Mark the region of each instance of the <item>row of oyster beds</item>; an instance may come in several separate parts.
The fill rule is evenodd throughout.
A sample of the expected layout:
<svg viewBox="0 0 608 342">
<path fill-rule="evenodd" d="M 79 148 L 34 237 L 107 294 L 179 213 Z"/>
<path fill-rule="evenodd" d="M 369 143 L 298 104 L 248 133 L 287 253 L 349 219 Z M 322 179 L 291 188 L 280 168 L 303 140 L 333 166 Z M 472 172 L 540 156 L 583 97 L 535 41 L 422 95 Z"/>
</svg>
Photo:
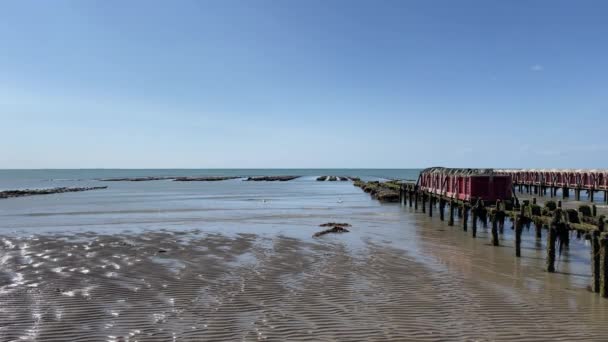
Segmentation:
<svg viewBox="0 0 608 342">
<path fill-rule="evenodd" d="M 400 181 L 391 181 L 383 182 L 375 181 L 365 182 L 357 177 L 335 176 L 320 176 L 315 180 L 332 182 L 339 181 L 353 181 L 353 184 L 372 196 L 374 198 L 382 202 L 399 202 Z M 44 195 L 71 192 L 76 192 L 106 189 L 107 186 L 91 187 L 71 188 L 65 187 L 46 189 L 36 189 L 14 190 L 0 191 L 0 199 L 4 199 L 14 197 L 20 197 L 36 195 Z M 161 180 L 184 181 L 182 182 L 197 181 L 220 181 L 232 179 L 237 179 L 242 177 L 138 177 L 134 178 L 119 178 L 99 179 L 99 181 L 113 182 L 120 181 L 130 181 L 135 182 Z M 297 178 L 300 176 L 261 176 L 257 177 L 247 177 L 244 181 L 289 181 Z"/>
</svg>

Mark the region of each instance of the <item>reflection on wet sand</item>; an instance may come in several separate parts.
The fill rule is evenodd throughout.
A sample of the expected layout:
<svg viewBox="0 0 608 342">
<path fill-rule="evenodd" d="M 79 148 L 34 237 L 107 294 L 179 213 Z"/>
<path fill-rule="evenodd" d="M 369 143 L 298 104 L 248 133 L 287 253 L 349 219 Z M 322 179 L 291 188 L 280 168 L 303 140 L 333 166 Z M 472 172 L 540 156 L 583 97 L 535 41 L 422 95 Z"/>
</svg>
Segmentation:
<svg viewBox="0 0 608 342">
<path fill-rule="evenodd" d="M 3 237 L 0 252 L 0 341 L 20 340 L 63 341 L 72 339 L 126 341 L 131 340 L 162 341 L 173 340 L 423 340 L 605 340 L 608 302 L 585 290 L 589 279 L 583 255 L 586 246 L 576 242 L 560 257 L 557 274 L 543 272 L 542 247 L 536 247 L 533 233 L 526 234 L 522 259 L 514 259 L 510 229 L 506 228 L 499 248 L 489 246 L 489 233 L 481 228 L 476 239 L 458 229 L 435 223 L 423 215 L 408 213 L 413 221 L 399 228 L 409 240 L 384 242 L 369 236 L 359 236 L 361 242 L 354 248 L 345 234 L 313 240 L 278 235 L 236 234 L 231 236 L 193 231 L 167 231 L 106 235 L 98 233 L 85 233 Z"/>
</svg>

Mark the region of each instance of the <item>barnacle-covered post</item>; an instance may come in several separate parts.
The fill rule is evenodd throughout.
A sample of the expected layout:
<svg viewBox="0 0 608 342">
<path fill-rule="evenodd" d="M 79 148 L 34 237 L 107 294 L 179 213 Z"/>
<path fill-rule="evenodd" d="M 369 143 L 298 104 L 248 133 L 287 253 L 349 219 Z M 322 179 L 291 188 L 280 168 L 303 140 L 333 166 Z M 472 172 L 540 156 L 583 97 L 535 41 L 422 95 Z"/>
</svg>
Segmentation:
<svg viewBox="0 0 608 342">
<path fill-rule="evenodd" d="M 558 226 L 562 223 L 563 217 L 563 213 L 561 208 L 557 208 L 554 212 L 547 236 L 547 272 L 555 272 L 555 265 L 556 243 L 558 230 Z"/>
<path fill-rule="evenodd" d="M 498 218 L 500 210 L 498 206 L 497 206 L 496 210 L 491 214 L 491 222 L 492 226 L 491 230 L 492 238 L 492 245 L 495 246 L 499 246 L 498 231 L 497 227 L 498 223 Z"/>
<path fill-rule="evenodd" d="M 426 207 L 427 193 L 424 191 L 423 190 L 422 197 L 422 212 L 425 213 L 426 213 Z"/>
<path fill-rule="evenodd" d="M 477 223 L 479 212 L 480 207 L 480 203 L 479 199 L 478 199 L 474 206 L 471 208 L 472 224 L 472 237 L 476 238 L 477 228 Z"/>
<path fill-rule="evenodd" d="M 602 297 L 608 297 L 608 233 L 605 232 L 600 234 L 600 293 Z"/>
<path fill-rule="evenodd" d="M 450 207 L 449 211 L 449 215 L 448 224 L 449 226 L 453 226 L 454 224 L 454 207 L 455 203 L 454 200 L 450 200 L 449 207 Z"/>
<path fill-rule="evenodd" d="M 535 229 L 535 235 L 538 240 L 542 239 L 542 231 L 543 225 L 542 221 L 538 220 L 536 220 L 534 221 Z"/>
<path fill-rule="evenodd" d="M 515 216 L 515 233 L 516 233 L 515 237 L 515 241 L 516 257 L 521 257 L 521 237 L 523 229 L 523 216 L 522 214 Z"/>
<path fill-rule="evenodd" d="M 598 293 L 600 292 L 600 257 L 600 231 L 594 229 L 591 233 L 591 259 L 592 281 L 592 291 Z"/>
<path fill-rule="evenodd" d="M 409 197 L 408 195 L 409 201 L 409 207 L 411 208 L 413 203 L 412 202 L 413 192 L 411 188 L 411 187 L 412 186 L 408 187 Z"/>
<path fill-rule="evenodd" d="M 462 222 L 463 230 L 466 231 L 468 230 L 468 222 L 469 210 L 469 206 L 467 203 L 463 203 L 462 208 Z"/>
</svg>

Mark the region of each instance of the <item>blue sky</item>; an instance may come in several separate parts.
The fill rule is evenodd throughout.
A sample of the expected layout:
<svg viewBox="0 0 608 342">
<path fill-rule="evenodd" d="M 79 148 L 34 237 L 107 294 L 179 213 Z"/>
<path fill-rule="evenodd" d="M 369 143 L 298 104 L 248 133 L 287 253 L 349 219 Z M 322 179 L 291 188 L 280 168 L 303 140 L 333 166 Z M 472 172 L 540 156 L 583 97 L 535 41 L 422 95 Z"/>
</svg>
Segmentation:
<svg viewBox="0 0 608 342">
<path fill-rule="evenodd" d="M 608 167 L 608 1 L 294 1 L 179 1 L 3 1 L 0 5 L 0 168 L 197 168 L 338 167 L 413 168 L 435 165 L 471 167 Z"/>
</svg>

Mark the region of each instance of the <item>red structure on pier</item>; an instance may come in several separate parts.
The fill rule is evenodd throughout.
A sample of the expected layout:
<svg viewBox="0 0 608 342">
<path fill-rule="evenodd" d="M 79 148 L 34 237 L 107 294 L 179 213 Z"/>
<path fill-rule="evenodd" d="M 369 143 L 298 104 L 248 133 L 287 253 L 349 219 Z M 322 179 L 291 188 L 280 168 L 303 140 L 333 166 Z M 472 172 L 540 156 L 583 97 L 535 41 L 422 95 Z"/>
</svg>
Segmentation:
<svg viewBox="0 0 608 342">
<path fill-rule="evenodd" d="M 574 189 L 579 188 L 587 190 L 591 189 L 596 190 L 608 190 L 608 170 L 580 170 L 564 169 L 560 170 L 556 169 L 549 170 L 541 169 L 537 170 L 533 169 L 527 169 L 515 170 L 508 169 L 495 171 L 500 174 L 511 175 L 515 184 L 534 185 L 541 185 L 549 187 L 557 187 L 559 188 L 566 187 Z"/>
<path fill-rule="evenodd" d="M 437 167 L 432 167 L 422 171 L 419 177 L 417 184 L 420 190 L 427 191 L 439 195 L 464 201 L 472 201 L 477 199 L 481 199 L 487 203 L 492 203 L 498 200 L 512 200 L 512 176 L 509 174 L 498 174 L 492 169 L 460 169 Z"/>
</svg>

